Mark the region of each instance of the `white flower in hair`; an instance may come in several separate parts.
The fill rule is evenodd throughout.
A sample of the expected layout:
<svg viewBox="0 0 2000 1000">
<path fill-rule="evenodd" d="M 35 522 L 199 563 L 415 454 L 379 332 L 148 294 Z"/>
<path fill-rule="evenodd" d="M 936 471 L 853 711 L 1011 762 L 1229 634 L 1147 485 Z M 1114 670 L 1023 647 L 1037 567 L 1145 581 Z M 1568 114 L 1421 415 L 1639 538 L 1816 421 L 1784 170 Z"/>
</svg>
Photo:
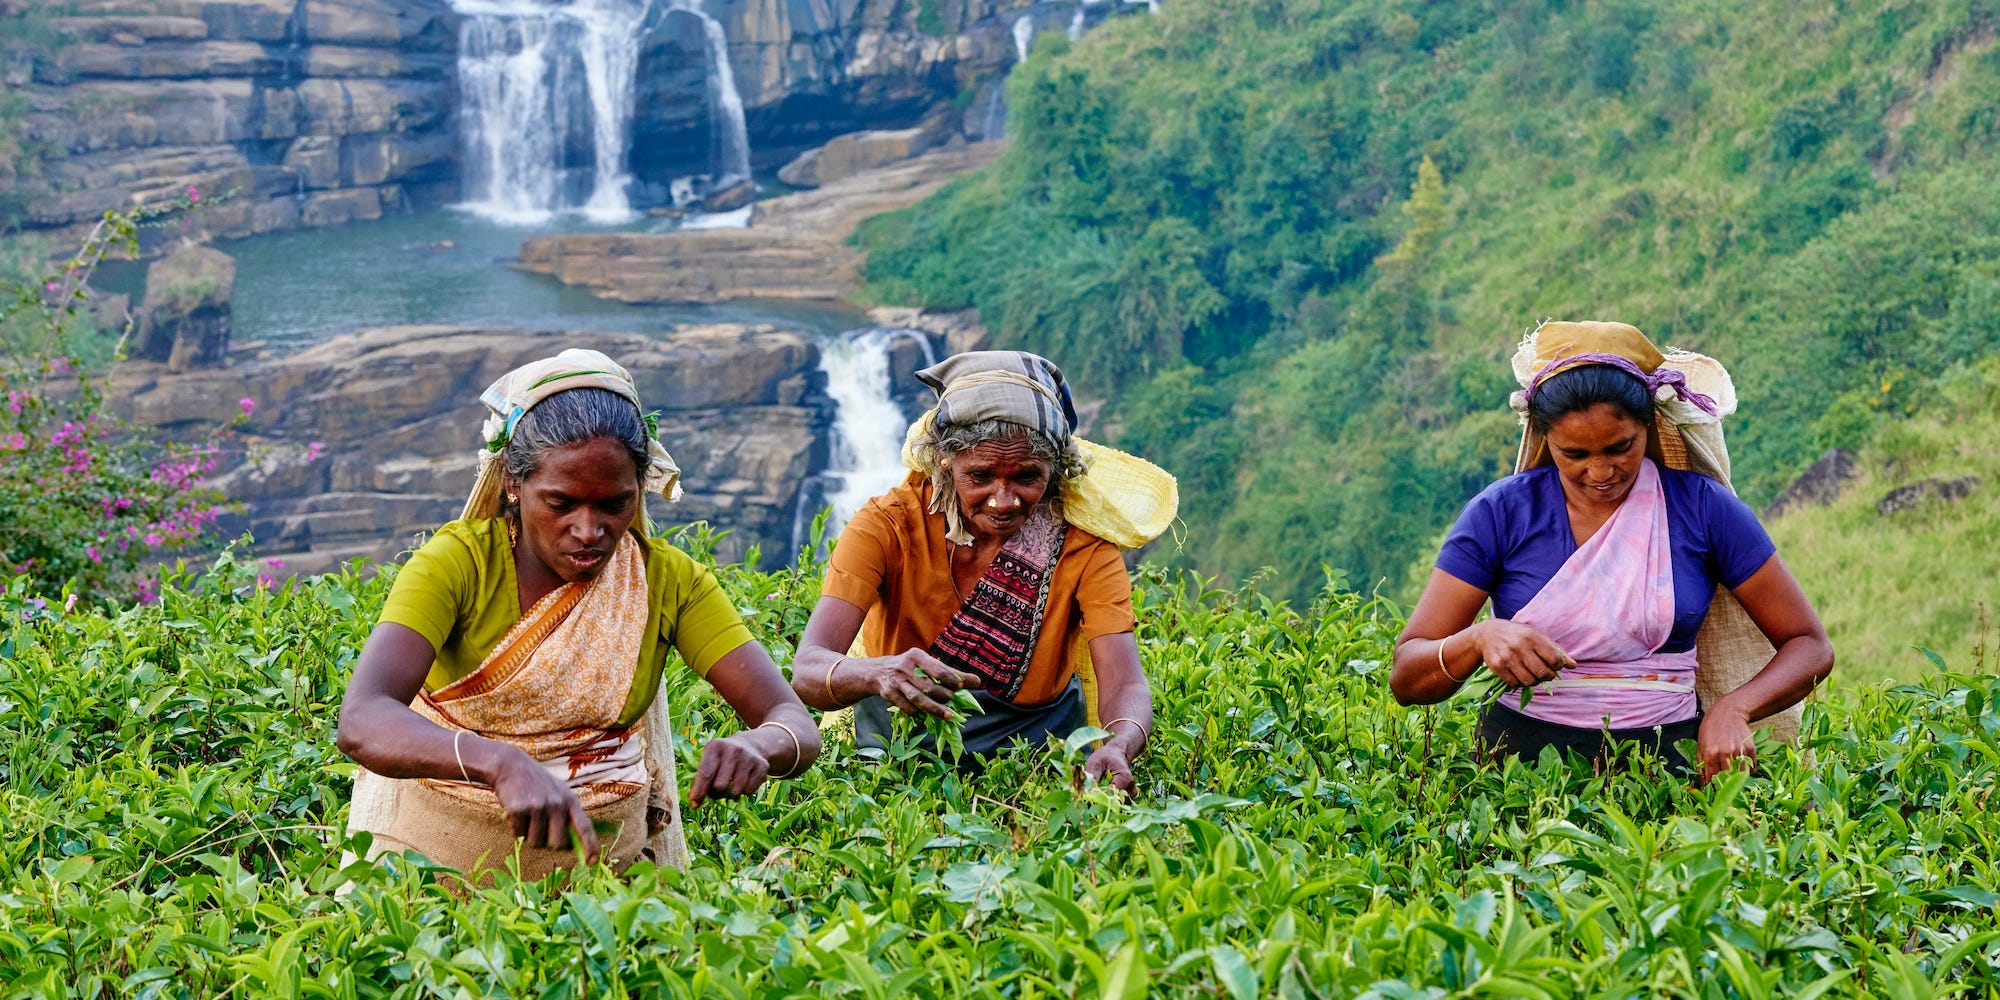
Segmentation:
<svg viewBox="0 0 2000 1000">
<path fill-rule="evenodd" d="M 489 445 L 495 444 L 502 440 L 506 426 L 504 417 L 496 412 L 491 414 L 481 427 L 482 440 Z"/>
</svg>

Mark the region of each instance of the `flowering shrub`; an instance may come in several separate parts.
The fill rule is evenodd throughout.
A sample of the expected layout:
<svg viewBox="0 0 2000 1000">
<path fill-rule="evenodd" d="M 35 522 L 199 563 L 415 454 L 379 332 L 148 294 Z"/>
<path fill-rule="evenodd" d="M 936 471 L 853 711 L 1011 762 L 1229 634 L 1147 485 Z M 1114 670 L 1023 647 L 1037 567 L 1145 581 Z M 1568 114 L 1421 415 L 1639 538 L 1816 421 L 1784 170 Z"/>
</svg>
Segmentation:
<svg viewBox="0 0 2000 1000">
<path fill-rule="evenodd" d="M 161 205 L 107 215 L 60 271 L 20 288 L 0 309 L 0 326 L 9 344 L 30 345 L 0 364 L 0 458 L 8 472 L 0 481 L 0 574 L 24 575 L 34 589 L 97 601 L 118 598 L 151 599 L 156 589 L 140 572 L 150 558 L 207 540 L 224 508 L 221 495 L 204 480 L 253 402 L 243 400 L 243 416 L 196 445 L 167 445 L 149 439 L 109 412 L 101 378 L 75 359 L 77 329 L 90 301 L 89 280 L 98 263 L 113 249 L 136 251 L 139 230 L 181 218 L 197 204 L 200 194 L 191 188 L 186 196 Z M 122 337 L 112 362 L 122 355 Z"/>
</svg>

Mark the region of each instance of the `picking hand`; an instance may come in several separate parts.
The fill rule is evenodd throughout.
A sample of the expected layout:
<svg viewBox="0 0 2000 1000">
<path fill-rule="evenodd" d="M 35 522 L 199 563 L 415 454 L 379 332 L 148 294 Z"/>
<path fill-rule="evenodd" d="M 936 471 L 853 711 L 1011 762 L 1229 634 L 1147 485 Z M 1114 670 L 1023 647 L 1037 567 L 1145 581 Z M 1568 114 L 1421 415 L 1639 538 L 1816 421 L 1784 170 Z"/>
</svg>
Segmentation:
<svg viewBox="0 0 2000 1000">
<path fill-rule="evenodd" d="M 690 807 L 698 806 L 708 798 L 728 799 L 746 796 L 756 792 L 770 775 L 770 761 L 752 745 L 743 732 L 711 740 L 704 748 L 688 798 Z"/>
<path fill-rule="evenodd" d="M 1103 745 L 1093 752 L 1084 764 L 1084 772 L 1087 779 L 1094 781 L 1109 781 L 1111 786 L 1122 792 L 1130 792 L 1135 786 L 1135 780 L 1126 751 L 1116 740 L 1106 740 Z"/>
<path fill-rule="evenodd" d="M 595 864 L 601 853 L 601 844 L 579 799 L 567 785 L 526 753 L 518 753 L 508 759 L 496 776 L 493 788 L 516 836 L 531 847 L 567 851 L 571 846 L 569 836 L 571 830 L 575 831 L 583 847 L 586 862 Z"/>
<path fill-rule="evenodd" d="M 870 678 L 876 693 L 896 708 L 910 714 L 929 714 L 945 720 L 952 718 L 950 705 L 954 691 L 977 689 L 981 682 L 976 675 L 951 668 L 923 650 L 913 648 L 897 655 L 867 661 L 874 672 Z"/>
<path fill-rule="evenodd" d="M 1557 678 L 1563 669 L 1574 666 L 1576 661 L 1544 633 L 1530 626 L 1503 619 L 1491 619 L 1478 625 L 1478 646 L 1487 669 L 1511 687 L 1527 687 Z"/>
<path fill-rule="evenodd" d="M 1730 709 L 1719 701 L 1704 715 L 1697 734 L 1697 758 L 1702 783 L 1706 783 L 1722 771 L 1733 766 L 1752 766 L 1756 758 L 1756 747 L 1748 721 L 1741 713 Z"/>
</svg>

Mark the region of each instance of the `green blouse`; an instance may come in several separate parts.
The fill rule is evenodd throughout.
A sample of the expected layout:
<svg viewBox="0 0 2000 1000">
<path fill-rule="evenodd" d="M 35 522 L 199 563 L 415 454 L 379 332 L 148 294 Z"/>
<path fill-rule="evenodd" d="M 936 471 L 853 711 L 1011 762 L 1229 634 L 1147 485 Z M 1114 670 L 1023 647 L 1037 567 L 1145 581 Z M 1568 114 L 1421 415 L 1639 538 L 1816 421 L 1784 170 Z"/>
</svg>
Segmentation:
<svg viewBox="0 0 2000 1000">
<path fill-rule="evenodd" d="M 448 522 L 408 559 L 397 575 L 379 620 L 409 627 L 430 642 L 437 654 L 424 683 L 426 690 L 435 691 L 478 668 L 522 615 L 514 561 L 504 518 Z M 753 639 L 711 570 L 661 538 L 646 540 L 643 554 L 651 605 L 634 683 L 619 722 L 629 724 L 645 713 L 658 689 L 670 644 L 701 677 L 721 658 Z"/>
</svg>

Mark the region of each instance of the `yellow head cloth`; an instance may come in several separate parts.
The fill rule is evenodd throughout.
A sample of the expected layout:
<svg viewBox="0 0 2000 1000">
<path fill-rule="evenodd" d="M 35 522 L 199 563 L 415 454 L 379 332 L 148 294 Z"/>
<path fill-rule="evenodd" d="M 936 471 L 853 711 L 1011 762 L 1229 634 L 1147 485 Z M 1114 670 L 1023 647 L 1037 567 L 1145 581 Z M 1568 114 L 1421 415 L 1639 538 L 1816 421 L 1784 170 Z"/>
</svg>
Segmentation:
<svg viewBox="0 0 2000 1000">
<path fill-rule="evenodd" d="M 1692 352 L 1658 348 L 1638 329 L 1625 323 L 1600 321 L 1564 322 L 1544 322 L 1524 338 L 1512 360 L 1512 369 L 1523 390 L 1513 393 L 1509 402 L 1523 423 L 1523 438 L 1517 456 L 1517 472 L 1550 462 L 1545 437 L 1528 422 L 1528 386 L 1591 362 L 1588 355 L 1609 355 L 1627 360 L 1648 376 L 1664 369 L 1681 373 L 1686 389 L 1711 401 L 1712 411 L 1689 402 L 1666 385 L 1655 394 L 1656 432 L 1648 442 L 1648 455 L 1672 468 L 1692 469 L 1729 484 L 1729 461 L 1719 421 L 1736 410 L 1737 398 L 1729 373 L 1715 360 Z"/>
</svg>

